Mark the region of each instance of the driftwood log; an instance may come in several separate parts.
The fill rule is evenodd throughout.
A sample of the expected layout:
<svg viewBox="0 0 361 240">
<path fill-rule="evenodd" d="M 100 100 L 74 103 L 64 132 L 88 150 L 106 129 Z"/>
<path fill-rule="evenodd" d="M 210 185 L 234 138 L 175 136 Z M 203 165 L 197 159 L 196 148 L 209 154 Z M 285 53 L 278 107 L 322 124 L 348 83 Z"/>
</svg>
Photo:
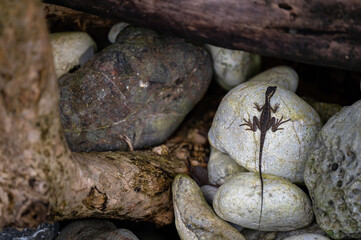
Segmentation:
<svg viewBox="0 0 361 240">
<path fill-rule="evenodd" d="M 96 1 L 82 0 L 45 0 L 45 2 L 61 5 L 78 10 L 99 15 L 121 19 L 127 22 L 144 26 L 158 30 L 174 33 L 182 37 L 232 49 L 238 49 L 257 53 L 265 56 L 269 56 L 318 65 L 328 66 L 356 71 L 360 71 L 361 59 L 361 2 L 355 1 L 325 0 L 257 0 L 253 1 L 245 0 L 224 0 L 220 1 L 198 0 L 163 0 L 159 1 L 147 0 L 140 1 L 134 0 L 121 0 L 117 1 L 109 0 Z"/>
<path fill-rule="evenodd" d="M 0 229 L 5 226 L 23 227 L 36 225 L 44 221 L 54 221 L 72 218 L 93 217 L 100 217 L 149 221 L 162 225 L 171 223 L 173 219 L 170 185 L 175 174 L 179 172 L 187 172 L 187 165 L 170 154 L 158 155 L 150 151 L 94 153 L 83 154 L 70 152 L 64 138 L 60 124 L 58 107 L 59 95 L 43 11 L 40 1 L 18 0 L 20 1 L 0 1 L 0 200 Z"/>
</svg>

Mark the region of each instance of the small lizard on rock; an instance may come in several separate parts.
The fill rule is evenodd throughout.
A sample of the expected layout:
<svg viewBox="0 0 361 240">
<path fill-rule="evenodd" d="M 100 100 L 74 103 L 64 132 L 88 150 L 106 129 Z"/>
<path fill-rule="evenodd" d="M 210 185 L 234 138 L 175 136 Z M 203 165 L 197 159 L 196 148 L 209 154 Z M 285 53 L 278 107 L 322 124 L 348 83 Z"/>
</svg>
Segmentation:
<svg viewBox="0 0 361 240">
<path fill-rule="evenodd" d="M 263 209 L 263 186 L 262 169 L 261 171 L 262 163 L 262 156 L 263 150 L 266 134 L 269 129 L 272 129 L 272 132 L 275 132 L 284 128 L 277 128 L 282 124 L 287 122 L 291 120 L 290 119 L 282 121 L 283 117 L 276 119 L 275 117 L 271 117 L 271 112 L 276 113 L 279 108 L 279 103 L 275 104 L 274 107 L 271 106 L 270 101 L 271 97 L 273 96 L 276 91 L 277 87 L 275 86 L 269 86 L 266 91 L 265 96 L 265 103 L 261 108 L 258 103 L 254 103 L 256 109 L 261 112 L 262 111 L 260 118 L 253 116 L 253 124 L 249 118 L 249 120 L 243 119 L 246 122 L 238 126 L 249 126 L 246 130 L 250 130 L 254 132 L 258 129 L 261 131 L 260 138 L 259 162 L 259 172 L 261 184 L 261 208 L 258 228 L 260 228 Z"/>
</svg>

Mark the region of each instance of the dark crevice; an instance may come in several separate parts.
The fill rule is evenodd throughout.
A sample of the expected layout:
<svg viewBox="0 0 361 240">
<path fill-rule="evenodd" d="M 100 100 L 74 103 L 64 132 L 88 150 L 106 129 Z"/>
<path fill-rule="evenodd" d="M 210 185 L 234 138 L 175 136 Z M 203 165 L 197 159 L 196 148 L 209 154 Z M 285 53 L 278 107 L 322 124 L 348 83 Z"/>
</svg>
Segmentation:
<svg viewBox="0 0 361 240">
<path fill-rule="evenodd" d="M 291 6 L 286 3 L 280 3 L 278 4 L 279 8 L 280 8 L 288 11 L 293 9 Z"/>
<path fill-rule="evenodd" d="M 268 27 L 265 29 L 270 29 L 279 30 L 284 32 L 289 33 L 300 35 L 309 36 L 307 35 L 314 36 L 324 36 L 328 35 L 334 37 L 339 37 L 343 35 L 346 37 L 347 32 L 345 31 L 321 31 L 309 29 L 304 29 L 281 27 Z"/>
</svg>

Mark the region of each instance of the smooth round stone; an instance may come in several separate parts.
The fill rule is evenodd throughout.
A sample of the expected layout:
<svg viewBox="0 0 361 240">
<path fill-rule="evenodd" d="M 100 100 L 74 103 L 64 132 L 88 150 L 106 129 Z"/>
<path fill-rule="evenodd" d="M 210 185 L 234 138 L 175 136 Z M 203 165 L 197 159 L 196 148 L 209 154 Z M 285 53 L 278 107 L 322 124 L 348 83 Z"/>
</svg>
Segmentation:
<svg viewBox="0 0 361 240">
<path fill-rule="evenodd" d="M 217 187 L 209 185 L 203 185 L 201 188 L 201 190 L 206 201 L 209 205 L 212 205 L 214 196 L 216 193 L 218 189 Z"/>
<path fill-rule="evenodd" d="M 211 152 L 209 161 L 207 166 L 209 182 L 214 185 L 221 185 L 230 177 L 240 172 L 244 172 L 247 171 L 246 169 L 241 166 L 234 160 L 226 154 L 223 153 L 219 151 L 211 146 Z"/>
<path fill-rule="evenodd" d="M 119 33 L 125 28 L 130 25 L 128 23 L 120 22 L 112 26 L 108 34 L 108 39 L 111 43 L 115 43 L 116 38 Z"/>
<path fill-rule="evenodd" d="M 225 240 L 245 240 L 242 234 L 238 232 L 238 231 L 216 215 L 212 209 L 206 202 L 198 185 L 187 175 L 180 174 L 176 176 L 172 185 L 173 199 L 175 218 L 175 222 L 178 233 L 181 239 L 184 240 L 214 239 Z"/>
<path fill-rule="evenodd" d="M 52 51 L 54 62 L 55 69 L 57 77 L 59 77 L 68 72 L 72 69 L 77 66 L 82 65 L 86 62 L 93 56 L 97 49 L 97 46 L 93 39 L 85 32 L 62 32 L 50 34 L 50 42 L 52 46 Z"/>
<path fill-rule="evenodd" d="M 313 219 L 313 215 L 311 203 L 307 195 L 295 185 L 282 178 L 270 175 L 263 175 L 264 183 L 264 188 L 263 211 L 260 227 L 259 222 L 261 206 L 261 191 L 259 173 L 243 172 L 234 176 L 221 186 L 214 197 L 213 203 L 213 207 L 218 216 L 225 220 L 239 225 L 246 228 L 255 229 L 262 231 L 289 231 L 295 229 L 304 227 L 310 224 Z"/>
<path fill-rule="evenodd" d="M 316 111 L 303 100 L 294 93 L 279 87 L 271 99 L 271 106 L 279 105 L 278 112 L 270 114 L 277 119 L 290 120 L 279 127 L 283 129 L 275 132 L 268 130 L 265 139 L 262 160 L 262 172 L 283 177 L 293 182 L 299 183 L 303 182 L 303 175 L 305 163 L 310 150 L 316 139 L 317 134 L 321 127 L 321 121 Z M 231 90 L 223 99 L 219 106 L 215 116 L 208 136 L 211 145 L 218 150 L 227 154 L 239 164 L 248 170 L 254 172 L 258 172 L 259 153 L 260 145 L 260 131 L 258 128 L 255 132 L 246 130 L 249 126 L 239 126 L 245 122 L 244 119 L 252 121 L 255 115 L 259 120 L 262 113 L 256 110 L 253 103 L 257 103 L 262 107 L 265 101 L 265 93 L 269 85 L 265 84 L 248 82 L 250 83 L 244 83 Z"/>
<path fill-rule="evenodd" d="M 132 232 L 126 229 L 117 229 L 115 225 L 111 222 L 106 220 L 98 219 L 85 219 L 83 220 L 78 220 L 73 222 L 68 225 L 61 231 L 56 240 L 79 239 L 84 239 L 105 240 L 139 240 Z"/>
<path fill-rule="evenodd" d="M 306 233 L 307 234 L 302 234 L 289 237 L 288 237 L 283 240 L 330 240 L 329 238 L 318 234 L 314 234 Z"/>
<path fill-rule="evenodd" d="M 295 236 L 297 235 L 310 234 L 320 236 L 327 237 L 327 235 L 317 224 L 315 220 L 313 223 L 308 226 L 304 228 L 294 230 L 290 231 L 283 231 L 277 232 L 277 234 L 274 240 L 283 240 L 289 237 Z"/>
<path fill-rule="evenodd" d="M 299 80 L 298 75 L 295 70 L 287 66 L 278 66 L 269 69 L 255 76 L 249 80 L 249 82 L 253 82 L 264 83 L 269 85 L 273 85 L 278 86 L 291 91 L 296 92 L 298 86 L 298 82 Z"/>
<path fill-rule="evenodd" d="M 311 197 L 316 218 L 319 225 L 331 238 L 341 239 L 342 238 L 350 238 L 361 239 L 361 100 L 348 107 L 344 108 L 334 116 L 330 118 L 321 130 L 313 149 L 309 156 L 305 170 L 305 182 Z"/>
<path fill-rule="evenodd" d="M 247 80 L 259 71 L 261 59 L 259 55 L 242 51 L 232 50 L 214 46 L 210 45 L 207 45 L 207 49 L 208 49 L 212 56 L 213 62 L 213 66 L 216 80 L 220 84 L 223 89 L 229 90 L 241 83 Z"/>
</svg>

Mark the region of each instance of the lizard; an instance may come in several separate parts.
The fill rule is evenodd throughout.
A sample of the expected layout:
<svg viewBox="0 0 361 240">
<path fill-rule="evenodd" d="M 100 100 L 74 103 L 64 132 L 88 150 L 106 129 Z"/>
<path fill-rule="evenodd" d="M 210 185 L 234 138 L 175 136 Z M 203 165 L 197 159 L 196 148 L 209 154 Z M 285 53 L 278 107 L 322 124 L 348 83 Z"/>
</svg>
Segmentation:
<svg viewBox="0 0 361 240">
<path fill-rule="evenodd" d="M 286 123 L 292 119 L 283 120 L 283 116 L 279 119 L 274 118 L 276 117 L 271 117 L 271 112 L 276 113 L 279 108 L 279 103 L 275 104 L 272 108 L 270 101 L 272 97 L 276 91 L 277 87 L 275 86 L 269 86 L 265 93 L 265 104 L 261 107 L 258 103 L 254 103 L 255 107 L 261 114 L 260 118 L 253 116 L 253 122 L 252 124 L 250 117 L 248 121 L 243 117 L 244 123 L 238 126 L 248 126 L 247 130 L 255 132 L 259 129 L 260 131 L 260 137 L 259 160 L 259 174 L 261 186 L 261 207 L 258 228 L 259 229 L 261 225 L 262 214 L 263 210 L 263 194 L 264 190 L 262 174 L 262 159 L 263 149 L 267 131 L 271 129 L 273 133 L 279 130 L 283 130 L 283 128 L 279 128 L 280 125 Z"/>
</svg>

